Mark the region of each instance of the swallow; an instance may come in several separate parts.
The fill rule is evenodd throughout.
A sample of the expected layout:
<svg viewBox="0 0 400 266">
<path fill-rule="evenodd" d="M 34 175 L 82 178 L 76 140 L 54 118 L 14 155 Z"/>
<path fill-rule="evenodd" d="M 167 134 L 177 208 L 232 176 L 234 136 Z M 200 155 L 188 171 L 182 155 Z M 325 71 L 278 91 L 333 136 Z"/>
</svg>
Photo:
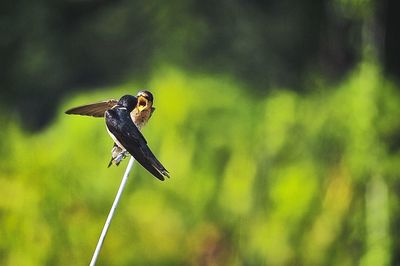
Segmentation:
<svg viewBox="0 0 400 266">
<path fill-rule="evenodd" d="M 140 130 L 148 121 L 152 115 L 155 110 L 153 106 L 154 97 L 153 97 L 152 93 L 146 90 L 141 90 L 136 94 L 137 102 L 137 106 L 133 110 L 130 115 L 133 121 Z M 104 101 L 90 104 L 76 107 L 70 109 L 65 112 L 66 114 L 70 114 L 87 116 L 100 117 L 104 117 L 105 111 L 111 109 L 118 104 L 118 100 L 112 99 Z"/>
<path fill-rule="evenodd" d="M 141 90 L 136 94 L 137 102 L 136 106 L 130 114 L 131 120 L 135 123 L 136 127 L 140 130 L 146 125 L 148 121 L 151 117 L 155 110 L 155 108 L 153 105 L 154 98 L 151 92 L 145 90 Z M 114 107 L 118 104 L 118 100 L 111 99 L 104 101 L 100 102 L 76 107 L 70 109 L 65 112 L 67 114 L 71 114 L 88 116 L 99 117 L 104 117 L 105 112 L 110 109 Z M 114 143 L 114 145 L 111 151 L 111 159 L 108 165 L 109 168 L 113 164 L 118 166 L 121 161 L 127 156 L 126 151 L 121 149 L 119 146 Z"/>
<path fill-rule="evenodd" d="M 107 131 L 118 147 L 129 152 L 142 166 L 157 178 L 162 181 L 167 177 L 169 177 L 169 173 L 165 168 L 158 160 L 148 146 L 145 138 L 131 119 L 131 113 L 138 104 L 138 98 L 131 95 L 126 95 L 121 97 L 117 104 L 112 107 L 112 108 L 105 111 L 105 119 Z"/>
</svg>

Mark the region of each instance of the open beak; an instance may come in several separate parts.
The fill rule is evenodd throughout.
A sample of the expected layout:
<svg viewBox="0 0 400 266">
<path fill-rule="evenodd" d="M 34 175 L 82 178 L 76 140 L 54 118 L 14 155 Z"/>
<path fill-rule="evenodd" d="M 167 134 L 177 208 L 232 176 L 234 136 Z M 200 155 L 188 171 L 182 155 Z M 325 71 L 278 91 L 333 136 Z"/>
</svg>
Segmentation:
<svg viewBox="0 0 400 266">
<path fill-rule="evenodd" d="M 153 104 L 144 97 L 143 96 L 139 96 L 138 99 L 137 107 L 139 111 L 141 111 L 145 110 L 149 108 L 151 108 L 152 105 Z"/>
</svg>

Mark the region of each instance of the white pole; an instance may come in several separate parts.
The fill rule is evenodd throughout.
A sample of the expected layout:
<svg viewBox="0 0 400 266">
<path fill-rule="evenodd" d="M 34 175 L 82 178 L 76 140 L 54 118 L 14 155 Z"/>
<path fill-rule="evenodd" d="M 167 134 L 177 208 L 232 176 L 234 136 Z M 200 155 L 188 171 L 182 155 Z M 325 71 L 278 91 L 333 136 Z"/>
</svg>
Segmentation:
<svg viewBox="0 0 400 266">
<path fill-rule="evenodd" d="M 107 232 L 114 214 L 114 212 L 119 202 L 122 193 L 124 189 L 135 159 L 131 156 L 123 177 L 119 188 L 117 194 L 115 198 L 104 226 L 99 239 L 97 245 L 90 263 L 90 266 L 94 266 L 95 265 Z"/>
</svg>

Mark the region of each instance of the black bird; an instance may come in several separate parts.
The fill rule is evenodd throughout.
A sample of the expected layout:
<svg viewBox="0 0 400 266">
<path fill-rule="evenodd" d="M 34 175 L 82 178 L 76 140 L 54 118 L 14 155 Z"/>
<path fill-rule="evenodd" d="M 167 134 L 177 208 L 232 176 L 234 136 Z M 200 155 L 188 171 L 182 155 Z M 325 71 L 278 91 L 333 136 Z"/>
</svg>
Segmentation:
<svg viewBox="0 0 400 266">
<path fill-rule="evenodd" d="M 140 130 L 148 121 L 152 115 L 156 108 L 153 105 L 154 99 L 153 94 L 149 91 L 145 90 L 141 90 L 136 94 L 137 102 L 136 107 L 132 110 L 131 114 L 131 118 L 135 124 Z M 111 99 L 99 102 L 80 106 L 69 109 L 64 113 L 68 114 L 88 116 L 99 117 L 104 117 L 105 111 L 112 108 L 118 104 L 118 100 L 114 99 Z"/>
<path fill-rule="evenodd" d="M 134 96 L 130 95 L 126 95 L 121 97 L 117 104 L 110 109 L 105 111 L 105 119 L 108 132 L 118 147 L 129 152 L 140 164 L 157 178 L 163 181 L 165 177 L 169 177 L 169 173 L 158 160 L 147 145 L 147 142 L 142 134 L 132 120 L 130 114 L 137 105 L 138 99 Z"/>
<path fill-rule="evenodd" d="M 154 98 L 151 92 L 146 90 L 141 90 L 136 94 L 137 99 L 137 103 L 135 107 L 130 114 L 132 120 L 140 131 L 143 128 L 151 117 L 154 111 L 155 111 L 155 107 L 153 106 Z M 69 114 L 80 115 L 98 117 L 104 117 L 105 111 L 109 110 L 118 104 L 118 100 L 112 99 L 104 101 L 71 108 L 64 113 Z M 126 151 L 123 150 L 117 145 L 115 143 L 111 151 L 112 156 L 108 166 L 109 167 L 113 164 L 118 166 L 122 159 L 126 157 Z"/>
</svg>

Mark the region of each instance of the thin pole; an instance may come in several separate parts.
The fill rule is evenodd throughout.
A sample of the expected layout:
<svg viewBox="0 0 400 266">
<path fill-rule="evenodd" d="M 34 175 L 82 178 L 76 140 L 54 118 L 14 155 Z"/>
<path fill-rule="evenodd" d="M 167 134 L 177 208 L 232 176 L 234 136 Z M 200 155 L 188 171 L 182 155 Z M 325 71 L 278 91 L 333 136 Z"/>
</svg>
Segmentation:
<svg viewBox="0 0 400 266">
<path fill-rule="evenodd" d="M 123 177 L 119 188 L 117 194 L 115 198 L 104 226 L 99 239 L 97 245 L 90 263 L 90 266 L 94 266 L 95 265 L 102 246 L 109 227 L 114 214 L 114 212 L 119 202 L 122 193 L 124 189 L 135 159 L 131 156 Z"/>
</svg>

